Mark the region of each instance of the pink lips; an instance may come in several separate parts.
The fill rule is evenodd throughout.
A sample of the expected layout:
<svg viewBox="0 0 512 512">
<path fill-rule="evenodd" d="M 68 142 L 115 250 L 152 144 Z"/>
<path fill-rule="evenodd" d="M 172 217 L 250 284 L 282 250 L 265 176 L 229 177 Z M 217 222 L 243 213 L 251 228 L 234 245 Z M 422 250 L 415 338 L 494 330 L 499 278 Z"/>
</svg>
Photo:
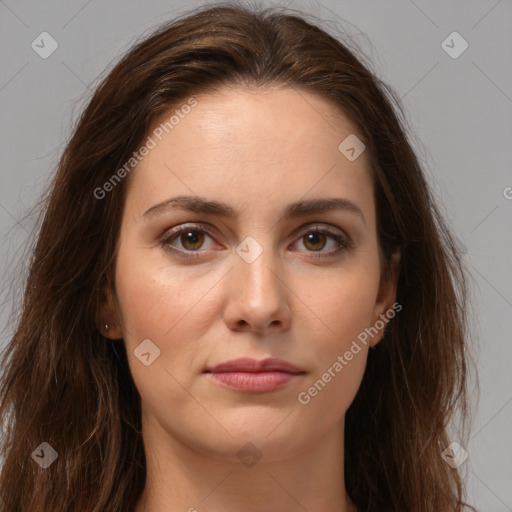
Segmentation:
<svg viewBox="0 0 512 512">
<path fill-rule="evenodd" d="M 305 373 L 294 365 L 284 360 L 273 358 L 268 358 L 263 360 L 259 360 L 247 358 L 241 358 L 222 363 L 206 371 L 214 381 L 226 387 L 239 391 L 251 393 L 258 393 L 274 391 L 284 386 Z"/>
</svg>

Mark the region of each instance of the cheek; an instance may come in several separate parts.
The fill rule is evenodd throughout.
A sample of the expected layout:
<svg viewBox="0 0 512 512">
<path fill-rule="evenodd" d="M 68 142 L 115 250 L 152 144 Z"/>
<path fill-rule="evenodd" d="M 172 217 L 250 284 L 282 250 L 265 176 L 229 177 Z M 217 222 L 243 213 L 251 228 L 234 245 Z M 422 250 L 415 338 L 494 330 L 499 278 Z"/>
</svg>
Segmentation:
<svg viewBox="0 0 512 512">
<path fill-rule="evenodd" d="M 312 331 L 324 342 L 318 348 L 332 354 L 333 351 L 339 351 L 350 346 L 350 342 L 371 325 L 374 315 L 379 282 L 377 270 L 371 265 L 359 265 L 358 268 L 353 267 L 328 274 L 318 279 L 311 278 L 295 284 L 294 289 L 304 305 L 301 309 L 302 313 L 297 312 L 297 321 L 302 325 L 300 315 L 304 318 L 311 317 L 307 329 Z"/>
<path fill-rule="evenodd" d="M 184 407 L 191 399 L 183 389 L 188 386 L 188 381 L 195 357 L 197 357 L 197 344 L 193 341 L 201 338 L 201 321 L 198 317 L 198 311 L 202 304 L 201 299 L 210 287 L 202 280 L 202 286 L 195 286 L 179 272 L 171 272 L 169 267 L 153 267 L 140 259 L 123 257 L 120 253 L 117 266 L 117 294 L 122 315 L 124 340 L 131 374 L 145 408 L 154 416 L 158 416 L 170 408 L 174 410 Z M 149 364 L 145 365 L 142 354 L 149 353 Z"/>
<path fill-rule="evenodd" d="M 208 332 L 215 314 L 216 283 L 221 280 L 222 274 L 200 270 L 197 266 L 181 267 L 168 265 L 163 257 L 152 259 L 151 250 L 138 252 L 120 249 L 116 267 L 116 288 L 121 311 L 124 340 L 131 372 L 135 383 L 141 395 L 150 400 L 157 389 L 160 397 L 164 396 L 163 387 L 169 386 L 168 392 L 176 395 L 181 389 L 178 383 L 189 386 L 193 371 L 201 367 L 196 358 L 202 358 L 202 340 L 208 339 Z M 149 339 L 159 350 L 153 349 L 158 355 L 150 365 L 146 366 L 137 356 L 142 342 Z"/>
<path fill-rule="evenodd" d="M 165 345 L 166 350 L 176 344 L 180 346 L 180 340 L 184 341 L 193 339 L 200 324 L 197 313 L 201 308 L 201 302 L 210 286 L 208 277 L 196 280 L 187 278 L 178 272 L 171 272 L 169 268 L 156 270 L 142 265 L 124 266 L 121 262 L 119 266 L 118 295 L 123 317 L 123 327 L 125 331 L 125 342 L 133 348 L 144 339 L 148 338 L 158 345 Z M 173 340 L 172 345 L 168 340 Z"/>
<path fill-rule="evenodd" d="M 312 416 L 321 415 L 324 419 L 326 425 L 337 420 L 346 411 L 356 394 L 364 374 L 369 346 L 368 330 L 372 325 L 379 281 L 376 266 L 372 263 L 345 271 L 341 271 L 335 279 L 332 275 L 323 280 L 310 280 L 307 293 L 305 284 L 294 290 L 303 291 L 304 301 L 314 312 L 309 325 L 299 322 L 308 334 L 307 343 L 316 362 L 315 369 L 300 391 L 304 393 L 299 401 Z"/>
</svg>

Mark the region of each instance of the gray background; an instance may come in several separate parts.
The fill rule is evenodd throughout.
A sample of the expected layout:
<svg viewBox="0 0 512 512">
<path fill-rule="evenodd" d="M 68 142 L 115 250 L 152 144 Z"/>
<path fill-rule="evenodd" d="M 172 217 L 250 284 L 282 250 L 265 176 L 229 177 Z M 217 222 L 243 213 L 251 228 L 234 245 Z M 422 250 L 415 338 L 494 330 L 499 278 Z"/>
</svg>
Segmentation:
<svg viewBox="0 0 512 512">
<path fill-rule="evenodd" d="M 512 251 L 511 232 L 512 162 L 512 75 L 510 50 L 512 46 L 512 4 L 511 0 L 473 1 L 333 1 L 324 0 L 320 3 L 288 2 L 289 7 L 314 14 L 326 21 L 323 28 L 347 31 L 370 58 L 378 75 L 393 87 L 401 97 L 413 131 L 411 137 L 445 213 L 456 234 L 471 278 L 474 311 L 472 317 L 473 348 L 479 373 L 480 399 L 475 409 L 467 460 L 460 466 L 467 472 L 469 501 L 484 511 L 512 511 L 512 444 L 509 437 L 512 431 L 511 322 L 512 315 L 511 262 Z M 98 77 L 138 37 L 162 21 L 205 2 L 145 1 L 29 1 L 0 0 L 0 81 L 1 127 L 0 218 L 2 303 L 1 320 L 3 329 L 0 347 L 4 346 L 13 327 L 7 320 L 13 301 L 20 297 L 20 269 L 28 262 L 27 244 L 35 219 L 26 215 L 53 172 L 73 122 Z M 60 46 L 51 56 L 44 60 L 30 46 L 42 31 L 48 31 Z M 470 44 L 467 50 L 455 60 L 444 51 L 440 43 L 455 30 Z"/>
</svg>

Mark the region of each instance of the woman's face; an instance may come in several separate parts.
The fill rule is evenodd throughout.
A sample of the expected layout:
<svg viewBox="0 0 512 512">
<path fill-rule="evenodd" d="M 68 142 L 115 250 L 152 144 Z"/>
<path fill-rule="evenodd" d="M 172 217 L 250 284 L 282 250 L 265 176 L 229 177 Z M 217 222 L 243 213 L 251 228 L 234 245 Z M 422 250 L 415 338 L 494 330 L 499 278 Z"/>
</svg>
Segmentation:
<svg viewBox="0 0 512 512">
<path fill-rule="evenodd" d="M 379 341 L 381 333 L 362 337 L 394 303 L 394 282 L 382 282 L 376 227 L 376 213 L 368 155 L 350 139 L 340 146 L 356 129 L 328 103 L 315 95 L 290 89 L 254 91 L 226 88 L 222 92 L 196 96 L 196 106 L 181 109 L 171 129 L 153 131 L 149 152 L 131 174 L 122 221 L 115 275 L 117 310 L 111 304 L 104 309 L 105 320 L 118 325 L 110 335 L 124 338 L 132 375 L 141 397 L 145 433 L 236 462 L 238 451 L 250 441 L 268 461 L 286 458 L 343 429 L 344 415 L 358 390 L 365 368 L 368 348 Z M 215 366 L 240 358 L 262 359 L 277 358 L 293 364 L 301 373 L 278 371 L 247 373 L 241 365 L 210 372 Z M 335 209 L 314 208 L 314 200 L 340 200 Z M 176 109 L 161 119 L 166 122 Z"/>
</svg>

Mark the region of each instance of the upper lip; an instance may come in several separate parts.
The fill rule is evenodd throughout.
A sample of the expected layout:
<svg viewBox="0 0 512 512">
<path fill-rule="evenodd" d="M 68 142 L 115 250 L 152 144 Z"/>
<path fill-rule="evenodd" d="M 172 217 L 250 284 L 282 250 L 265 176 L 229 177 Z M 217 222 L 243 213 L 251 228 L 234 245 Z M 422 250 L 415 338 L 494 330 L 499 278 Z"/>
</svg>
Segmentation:
<svg viewBox="0 0 512 512">
<path fill-rule="evenodd" d="M 258 360 L 250 358 L 241 358 L 227 361 L 206 370 L 208 372 L 214 373 L 233 372 L 251 372 L 280 371 L 294 374 L 305 373 L 301 369 L 290 363 L 281 359 L 273 358 L 267 358 L 262 360 Z"/>
</svg>

